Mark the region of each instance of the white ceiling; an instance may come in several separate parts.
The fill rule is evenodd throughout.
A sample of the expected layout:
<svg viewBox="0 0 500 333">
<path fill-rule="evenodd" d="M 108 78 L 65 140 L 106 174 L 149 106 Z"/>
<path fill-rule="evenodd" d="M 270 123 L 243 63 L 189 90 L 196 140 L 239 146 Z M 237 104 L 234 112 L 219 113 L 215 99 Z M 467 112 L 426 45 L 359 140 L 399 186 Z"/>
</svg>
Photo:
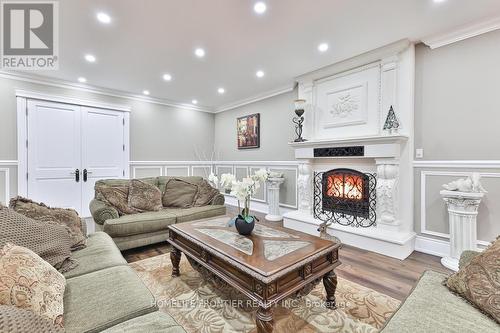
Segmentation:
<svg viewBox="0 0 500 333">
<path fill-rule="evenodd" d="M 500 13 L 500 0 L 449 0 L 439 3 L 429 0 L 266 0 L 268 11 L 259 17 L 253 10 L 254 0 L 146 0 L 65 0 L 60 2 L 60 70 L 46 71 L 41 75 L 76 82 L 80 75 L 88 79 L 87 85 L 140 94 L 146 89 L 150 91 L 150 97 L 185 103 L 197 98 L 200 106 L 213 110 L 262 94 L 292 86 L 294 77 L 404 38 L 416 40 Z M 96 14 L 102 10 L 112 17 L 112 24 L 104 25 L 96 21 Z M 202 60 L 194 56 L 195 47 L 203 47 L 207 52 Z M 318 52 L 317 47 L 320 42 L 328 42 L 331 48 L 325 53 Z M 84 61 L 85 53 L 93 53 L 98 58 L 94 64 Z M 164 73 L 171 73 L 174 79 L 167 83 L 161 78 Z M 267 74 L 259 80 L 254 74 L 260 68 Z M 225 87 L 225 95 L 217 94 L 218 87 Z"/>
</svg>

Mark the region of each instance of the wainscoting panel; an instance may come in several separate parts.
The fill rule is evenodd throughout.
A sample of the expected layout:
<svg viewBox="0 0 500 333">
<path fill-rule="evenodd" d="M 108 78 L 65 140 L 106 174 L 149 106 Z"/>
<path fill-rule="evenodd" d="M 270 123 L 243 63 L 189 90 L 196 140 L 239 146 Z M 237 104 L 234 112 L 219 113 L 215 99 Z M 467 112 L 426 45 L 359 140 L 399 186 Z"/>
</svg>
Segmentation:
<svg viewBox="0 0 500 333">
<path fill-rule="evenodd" d="M 197 176 L 205 178 L 209 178 L 208 177 L 212 171 L 212 165 L 196 165 L 191 167 L 191 176 Z"/>
<path fill-rule="evenodd" d="M 449 249 L 449 229 L 447 208 L 439 193 L 443 189 L 442 184 L 448 183 L 459 178 L 465 178 L 472 172 L 479 172 L 482 178 L 481 182 L 488 192 L 482 201 L 479 209 L 478 222 L 478 247 L 482 248 L 488 244 L 500 234 L 500 204 L 500 163 L 496 161 L 416 161 L 414 165 L 415 187 L 415 230 L 419 235 L 416 246 L 418 251 L 434 254 L 442 253 L 443 249 Z"/>
<path fill-rule="evenodd" d="M 161 166 L 132 166 L 131 171 L 132 178 L 141 178 L 154 177 L 163 176 L 163 167 Z"/>
<path fill-rule="evenodd" d="M 256 192 L 253 198 L 253 200 L 262 202 L 266 202 L 267 190 L 267 186 L 264 182 Z M 262 168 L 256 167 L 251 167 L 249 169 L 250 171 L 250 175 L 254 174 L 257 171 Z"/>
<path fill-rule="evenodd" d="M 166 166 L 165 169 L 165 175 L 168 176 L 176 176 L 178 177 L 189 176 L 190 168 L 189 166 Z"/>
<path fill-rule="evenodd" d="M 4 205 L 8 205 L 8 202 L 10 198 L 10 173 L 9 168 L 0 168 L 0 203 Z"/>
</svg>

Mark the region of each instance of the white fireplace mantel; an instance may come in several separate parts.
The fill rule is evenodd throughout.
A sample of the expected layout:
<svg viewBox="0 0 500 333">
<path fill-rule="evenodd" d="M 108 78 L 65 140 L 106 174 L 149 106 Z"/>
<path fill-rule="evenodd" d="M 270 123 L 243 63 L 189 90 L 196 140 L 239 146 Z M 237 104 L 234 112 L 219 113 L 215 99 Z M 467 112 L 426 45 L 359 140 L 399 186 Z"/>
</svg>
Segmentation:
<svg viewBox="0 0 500 333">
<path fill-rule="evenodd" d="M 380 135 L 378 136 L 355 137 L 349 138 L 316 140 L 301 142 L 292 142 L 288 144 L 295 149 L 295 159 L 301 159 L 324 158 L 346 158 L 344 157 L 314 157 L 314 148 L 332 148 L 354 146 L 364 146 L 364 155 L 356 158 L 397 158 L 400 156 L 401 144 L 406 142 L 408 140 L 408 136 L 404 135 Z"/>
</svg>

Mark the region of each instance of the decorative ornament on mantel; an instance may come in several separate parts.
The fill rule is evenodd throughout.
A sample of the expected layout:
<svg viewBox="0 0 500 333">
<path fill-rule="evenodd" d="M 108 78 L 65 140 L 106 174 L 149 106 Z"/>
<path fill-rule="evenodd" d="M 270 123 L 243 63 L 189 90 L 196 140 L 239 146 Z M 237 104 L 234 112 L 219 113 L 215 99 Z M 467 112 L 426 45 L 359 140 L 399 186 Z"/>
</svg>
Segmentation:
<svg viewBox="0 0 500 333">
<path fill-rule="evenodd" d="M 302 138 L 303 126 L 304 119 L 303 115 L 305 111 L 306 100 L 302 99 L 298 99 L 294 101 L 295 109 L 295 113 L 298 117 L 294 117 L 292 121 L 296 125 L 295 127 L 295 131 L 297 135 L 297 138 L 293 141 L 296 142 L 302 142 L 307 141 L 306 139 Z"/>
<path fill-rule="evenodd" d="M 389 134 L 397 134 L 400 127 L 400 124 L 397 118 L 394 110 L 392 105 L 391 105 L 384 124 L 383 130 L 387 130 Z"/>
<path fill-rule="evenodd" d="M 459 259 L 463 251 L 470 250 L 474 251 L 477 250 L 477 220 L 478 210 L 481 200 L 487 192 L 480 183 L 480 173 L 472 173 L 467 179 L 459 179 L 443 185 L 444 189 L 440 193 L 448 208 L 450 231 L 450 255 L 442 258 L 441 263 L 446 267 L 455 271 L 458 270 Z"/>
</svg>

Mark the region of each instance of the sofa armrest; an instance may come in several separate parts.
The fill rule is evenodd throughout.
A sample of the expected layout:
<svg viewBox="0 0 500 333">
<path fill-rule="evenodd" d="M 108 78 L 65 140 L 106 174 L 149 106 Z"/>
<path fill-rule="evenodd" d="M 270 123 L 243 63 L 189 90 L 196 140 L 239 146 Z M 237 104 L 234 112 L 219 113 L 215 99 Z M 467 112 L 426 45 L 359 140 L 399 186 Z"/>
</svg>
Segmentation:
<svg viewBox="0 0 500 333">
<path fill-rule="evenodd" d="M 106 220 L 119 218 L 119 214 L 117 210 L 113 207 L 98 199 L 93 199 L 89 205 L 90 211 L 95 222 L 96 223 L 102 225 L 104 224 Z"/>
<path fill-rule="evenodd" d="M 214 197 L 210 203 L 210 205 L 224 205 L 225 201 L 225 196 L 223 194 L 219 193 Z"/>
<path fill-rule="evenodd" d="M 459 269 L 463 268 L 466 265 L 475 257 L 480 254 L 480 252 L 468 250 L 464 251 L 463 251 L 460 257 L 459 265 Z"/>
</svg>

